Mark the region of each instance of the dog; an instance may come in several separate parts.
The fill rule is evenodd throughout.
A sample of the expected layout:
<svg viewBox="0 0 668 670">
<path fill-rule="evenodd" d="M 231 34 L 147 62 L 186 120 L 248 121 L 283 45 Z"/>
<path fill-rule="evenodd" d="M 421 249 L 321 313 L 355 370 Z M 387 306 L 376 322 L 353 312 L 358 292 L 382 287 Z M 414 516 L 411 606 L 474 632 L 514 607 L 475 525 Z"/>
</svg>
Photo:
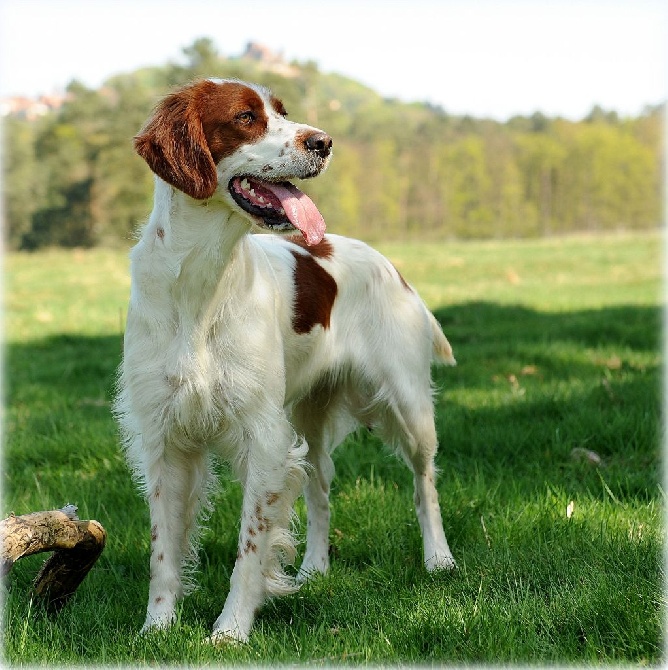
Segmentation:
<svg viewBox="0 0 668 670">
<path fill-rule="evenodd" d="M 196 559 L 198 531 L 209 508 L 213 457 L 228 461 L 244 489 L 238 550 L 225 605 L 213 628 L 211 642 L 247 641 L 256 612 L 268 597 L 294 592 L 302 581 L 328 570 L 329 491 L 334 472 L 331 452 L 350 433 L 362 426 L 375 432 L 402 457 L 414 473 L 414 501 L 422 536 L 426 570 L 450 569 L 456 566 L 444 533 L 435 483 L 434 455 L 437 449 L 430 364 L 455 365 L 451 345 L 419 296 L 387 259 L 362 242 L 325 233 L 325 222 L 312 200 L 290 182 L 319 175 L 332 157 L 332 138 L 321 130 L 288 120 L 283 103 L 264 87 L 235 80 L 206 79 L 189 84 L 164 97 L 133 143 L 154 174 L 154 207 L 131 256 L 131 294 L 114 412 L 120 424 L 127 458 L 148 502 L 151 522 L 150 586 L 144 631 L 166 628 L 175 621 L 175 605 L 190 584 L 184 572 Z M 304 491 L 308 517 L 305 555 L 295 580 L 283 570 L 297 555 L 290 525 L 293 503 Z"/>
</svg>

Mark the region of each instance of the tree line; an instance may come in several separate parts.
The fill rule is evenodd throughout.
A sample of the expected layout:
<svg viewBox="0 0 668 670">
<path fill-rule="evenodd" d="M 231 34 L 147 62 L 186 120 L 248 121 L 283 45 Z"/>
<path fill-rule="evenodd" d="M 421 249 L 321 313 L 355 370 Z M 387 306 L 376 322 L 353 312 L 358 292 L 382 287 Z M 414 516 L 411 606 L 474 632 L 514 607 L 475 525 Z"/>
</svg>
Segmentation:
<svg viewBox="0 0 668 670">
<path fill-rule="evenodd" d="M 234 77 L 266 84 L 283 99 L 291 118 L 320 126 L 334 137 L 334 158 L 328 171 L 317 179 L 299 184 L 315 200 L 331 231 L 367 239 L 527 237 L 575 232 L 658 228 L 662 217 L 661 169 L 662 108 L 648 108 L 635 118 L 623 118 L 595 107 L 581 122 L 548 118 L 539 113 L 503 122 L 450 115 L 445 110 L 425 103 L 406 103 L 384 98 L 359 83 L 339 75 L 322 73 L 314 63 L 291 64 L 287 75 L 249 58 L 220 56 L 211 40 L 203 38 L 184 49 L 185 64 L 170 63 L 110 77 L 100 89 L 90 89 L 75 81 L 68 86 L 66 102 L 59 109 L 32 121 L 11 115 L 4 118 L 3 195 L 6 245 L 11 249 L 34 249 L 48 245 L 83 246 L 118 244 L 130 240 L 151 209 L 153 177 L 132 148 L 132 139 L 160 97 L 176 86 L 202 76 Z"/>
</svg>

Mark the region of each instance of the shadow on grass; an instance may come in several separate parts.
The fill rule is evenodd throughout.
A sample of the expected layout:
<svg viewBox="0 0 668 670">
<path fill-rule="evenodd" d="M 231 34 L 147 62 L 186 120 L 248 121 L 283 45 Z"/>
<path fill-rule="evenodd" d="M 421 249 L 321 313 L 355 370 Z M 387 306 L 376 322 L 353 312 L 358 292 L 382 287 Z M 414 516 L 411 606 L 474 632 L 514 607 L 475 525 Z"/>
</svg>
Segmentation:
<svg viewBox="0 0 668 670">
<path fill-rule="evenodd" d="M 528 487 L 552 479 L 567 466 L 572 448 L 593 449 L 610 465 L 618 465 L 619 476 L 611 486 L 616 495 L 649 494 L 659 482 L 660 352 L 661 309 L 648 306 L 624 306 L 560 313 L 539 312 L 525 307 L 476 302 L 436 310 L 436 315 L 453 345 L 458 362 L 457 368 L 436 369 L 437 425 L 441 444 L 438 459 L 444 485 L 451 476 L 465 480 L 486 472 L 495 478 L 510 472 L 520 482 L 525 474 Z M 62 335 L 35 342 L 7 344 L 6 358 L 6 461 L 9 493 L 22 483 L 18 471 L 31 478 L 31 468 L 67 468 L 67 464 L 119 455 L 110 405 L 122 345 L 119 336 L 97 337 Z M 375 437 L 362 434 L 335 454 L 338 485 L 371 475 L 411 485 L 405 466 L 378 453 Z M 98 447 L 100 433 L 104 437 L 102 450 Z"/>
<path fill-rule="evenodd" d="M 609 363 L 614 357 L 623 358 L 625 354 L 658 354 L 660 350 L 662 314 L 657 306 L 620 306 L 559 313 L 541 312 L 521 306 L 504 306 L 492 303 L 476 302 L 439 309 L 435 313 L 452 343 L 461 368 L 467 372 L 473 368 L 473 375 L 468 378 L 468 386 L 484 378 L 488 361 L 497 361 L 496 370 L 503 370 L 503 366 L 520 362 L 525 365 L 547 364 L 547 370 L 553 369 L 563 358 L 563 371 L 570 378 L 585 377 L 600 368 L 600 362 Z M 598 350 L 608 357 L 603 361 L 586 354 L 592 350 Z M 517 374 L 519 370 L 508 370 Z"/>
<path fill-rule="evenodd" d="M 556 458 L 562 463 L 569 463 L 574 447 L 595 451 L 612 470 L 616 464 L 624 471 L 627 490 L 653 489 L 659 482 L 661 393 L 661 341 L 662 311 L 656 306 L 624 306 L 560 313 L 546 313 L 516 306 L 507 307 L 489 303 L 472 303 L 439 310 L 436 314 L 453 344 L 458 362 L 457 369 L 436 370 L 437 387 L 444 389 L 443 403 L 437 408 L 438 429 L 442 439 L 441 455 L 454 467 L 465 470 L 474 463 L 478 473 L 487 467 L 520 473 L 532 472 L 538 480 L 549 479 L 551 470 L 545 466 Z"/>
<path fill-rule="evenodd" d="M 654 307 L 620 307 L 562 313 L 544 313 L 522 307 L 472 302 L 436 311 L 460 364 L 454 369 L 436 369 L 440 488 L 448 536 L 457 555 L 483 570 L 492 565 L 501 575 L 511 560 L 500 549 L 490 556 L 480 521 L 484 514 L 491 533 L 513 502 L 515 510 L 551 490 L 603 499 L 610 496 L 626 505 L 659 499 L 660 353 L 661 309 Z M 34 342 L 7 344 L 5 362 L 6 405 L 4 494 L 16 514 L 82 500 L 81 518 L 98 518 L 109 531 L 109 546 L 78 597 L 105 601 L 105 620 L 126 634 L 140 626 L 148 575 L 148 517 L 120 453 L 110 405 L 121 348 L 119 336 L 93 337 L 63 335 Z M 392 562 L 411 561 L 408 573 L 431 589 L 421 569 L 418 532 L 412 512 L 410 475 L 403 464 L 379 452 L 377 439 L 362 432 L 335 454 L 337 470 L 333 498 L 333 526 L 347 529 L 341 537 L 333 532 L 335 574 L 345 581 L 347 567 L 360 572 L 376 564 L 398 575 L 407 567 Z M 226 583 L 236 550 L 239 491 L 226 493 L 210 522 L 215 530 L 204 537 L 203 588 L 185 604 L 189 622 L 203 616 L 210 623 L 222 604 L 220 583 Z M 309 589 L 303 597 L 277 601 L 274 610 L 265 609 L 265 620 L 290 618 L 292 609 L 307 603 L 317 612 L 323 598 L 308 600 Z M 519 564 L 535 542 L 535 526 L 528 526 L 515 537 L 518 542 L 511 559 Z M 361 513 L 377 494 L 392 507 L 387 520 L 368 519 Z M 571 451 L 578 447 L 596 451 L 605 462 L 601 469 L 572 460 Z M 458 582 L 433 581 L 434 593 L 468 587 L 464 570 Z M 398 528 L 392 557 L 377 556 L 374 547 L 383 547 L 388 533 Z M 18 594 L 27 593 L 32 574 L 23 573 L 18 565 Z M 14 607 L 20 620 L 30 603 L 17 594 Z M 608 539 L 593 544 L 591 555 L 605 555 Z M 407 584 L 405 602 L 413 598 L 412 584 Z M 70 622 L 79 620 L 73 605 Z M 345 599 L 359 587 L 342 592 Z M 555 547 L 564 540 L 554 535 Z"/>
<path fill-rule="evenodd" d="M 628 450 L 641 449 L 653 462 L 658 445 L 661 309 L 648 306 L 624 306 L 560 313 L 539 312 L 525 307 L 476 302 L 439 309 L 435 312 L 453 346 L 459 364 L 455 369 L 435 369 L 436 386 L 444 392 L 437 404 L 438 428 L 448 460 L 465 469 L 470 462 L 486 455 L 509 467 L 523 467 L 536 451 L 536 442 L 568 449 L 579 446 L 602 451 L 602 457 L 622 445 Z M 114 431 L 110 405 L 122 344 L 118 335 L 103 337 L 61 335 L 38 341 L 6 344 L 5 388 L 8 417 L 5 453 L 9 470 L 15 462 L 49 463 L 50 441 L 33 440 L 31 451 L 16 453 L 12 446 L 18 432 L 45 436 L 74 422 L 68 411 L 74 411 L 76 424 L 89 420 L 105 423 Z M 349 469 L 343 462 L 338 474 L 353 477 L 362 460 L 373 464 L 378 455 L 362 448 Z M 643 449 L 642 441 L 654 440 Z"/>
</svg>

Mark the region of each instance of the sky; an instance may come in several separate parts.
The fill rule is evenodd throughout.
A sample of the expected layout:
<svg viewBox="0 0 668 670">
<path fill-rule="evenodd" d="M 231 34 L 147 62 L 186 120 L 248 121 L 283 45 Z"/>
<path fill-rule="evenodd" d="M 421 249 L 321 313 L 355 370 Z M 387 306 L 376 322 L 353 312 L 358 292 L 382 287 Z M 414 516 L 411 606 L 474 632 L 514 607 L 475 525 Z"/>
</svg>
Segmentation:
<svg viewBox="0 0 668 670">
<path fill-rule="evenodd" d="M 385 96 L 440 105 L 449 113 L 504 120 L 516 114 L 529 115 L 536 112 L 580 120 L 596 105 L 626 116 L 639 114 L 645 106 L 658 104 L 668 99 L 668 2 L 661 0 L 347 0 L 17 0 L 0 0 L 0 97 L 22 94 L 32 96 L 61 90 L 74 78 L 96 88 L 109 76 L 144 66 L 185 61 L 181 50 L 200 37 L 210 37 L 222 55 L 239 56 L 249 41 L 258 41 L 290 60 L 314 60 L 322 71 L 340 73 L 364 83 Z"/>
</svg>

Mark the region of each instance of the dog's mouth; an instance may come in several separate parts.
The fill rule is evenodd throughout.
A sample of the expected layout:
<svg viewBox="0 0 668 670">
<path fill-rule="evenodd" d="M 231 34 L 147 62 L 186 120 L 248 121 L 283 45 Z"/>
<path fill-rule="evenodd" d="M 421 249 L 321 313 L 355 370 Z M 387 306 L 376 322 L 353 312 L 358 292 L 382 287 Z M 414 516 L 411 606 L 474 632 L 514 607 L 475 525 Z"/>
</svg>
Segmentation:
<svg viewBox="0 0 668 670">
<path fill-rule="evenodd" d="M 325 222 L 319 211 L 311 199 L 290 182 L 269 182 L 250 176 L 238 176 L 229 181 L 228 189 L 235 202 L 245 211 L 260 221 L 262 226 L 275 231 L 300 230 L 306 242 L 310 246 L 320 242 L 325 232 Z"/>
</svg>

